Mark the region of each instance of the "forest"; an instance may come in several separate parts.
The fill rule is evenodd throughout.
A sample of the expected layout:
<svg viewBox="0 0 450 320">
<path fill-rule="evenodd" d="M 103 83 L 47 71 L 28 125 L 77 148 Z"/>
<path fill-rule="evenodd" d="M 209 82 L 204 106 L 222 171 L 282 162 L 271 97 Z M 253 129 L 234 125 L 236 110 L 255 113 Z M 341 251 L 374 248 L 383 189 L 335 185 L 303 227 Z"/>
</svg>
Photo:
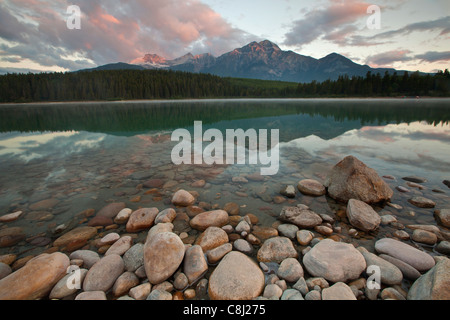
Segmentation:
<svg viewBox="0 0 450 320">
<path fill-rule="evenodd" d="M 108 70 L 58 73 L 20 74 L 8 74 L 0 76 L 0 102 L 5 103 L 84 101 L 106 101 L 160 99 L 195 99 L 218 98 L 298 98 L 321 97 L 400 97 L 404 96 L 413 97 L 419 96 L 446 97 L 450 96 L 450 75 L 448 69 L 434 74 L 404 73 L 400 75 L 386 73 L 382 75 L 368 72 L 365 77 L 350 77 L 346 75 L 341 76 L 335 81 L 328 80 L 323 82 L 297 83 L 249 79 L 225 78 L 214 75 L 160 70 Z"/>
</svg>

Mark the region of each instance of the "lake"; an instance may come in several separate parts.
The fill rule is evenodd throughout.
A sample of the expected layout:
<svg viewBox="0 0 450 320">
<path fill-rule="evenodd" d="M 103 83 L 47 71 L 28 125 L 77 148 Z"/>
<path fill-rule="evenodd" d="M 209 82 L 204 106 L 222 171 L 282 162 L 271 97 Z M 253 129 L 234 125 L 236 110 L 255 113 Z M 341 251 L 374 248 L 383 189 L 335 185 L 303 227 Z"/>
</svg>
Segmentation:
<svg viewBox="0 0 450 320">
<path fill-rule="evenodd" d="M 172 195 L 180 188 L 199 193 L 196 204 L 222 209 L 227 203 L 234 202 L 239 206 L 240 215 L 253 212 L 262 227 L 274 225 L 283 206 L 304 203 L 317 213 L 329 215 L 335 219 L 333 227 L 340 227 L 339 237 L 348 242 L 354 241 L 372 247 L 375 240 L 387 236 L 409 224 L 436 224 L 432 209 L 417 208 L 407 202 L 411 195 L 422 195 L 436 202 L 436 208 L 450 207 L 449 188 L 443 184 L 443 179 L 450 179 L 450 99 L 317 99 L 295 100 L 221 100 L 30 104 L 22 105 L 0 105 L 0 216 L 18 211 L 24 212 L 16 221 L 0 224 L 0 230 L 9 227 L 19 227 L 24 236 L 11 243 L 0 245 L 0 254 L 14 253 L 20 257 L 39 254 L 48 248 L 61 230 L 87 224 L 92 215 L 86 214 L 87 209 L 99 210 L 110 202 L 125 202 L 128 208 L 156 207 L 160 210 L 169 207 Z M 310 178 L 323 182 L 330 169 L 346 155 L 354 155 L 382 176 L 392 176 L 396 179 L 384 179 L 395 192 L 391 203 L 401 205 L 401 209 L 389 206 L 375 207 L 380 215 L 391 214 L 397 218 L 397 224 L 382 226 L 376 232 L 349 237 L 348 232 L 351 227 L 345 217 L 345 206 L 326 196 L 316 198 L 303 195 L 298 191 L 294 200 L 280 196 L 280 190 L 286 185 L 296 185 L 300 179 Z M 173 165 L 170 152 L 177 143 L 170 140 L 174 129 L 184 128 L 193 133 L 194 121 L 202 121 L 204 131 L 213 128 L 225 133 L 227 129 L 279 129 L 279 169 L 276 175 L 260 176 L 260 165 L 238 164 L 206 165 Z M 406 185 L 402 177 L 412 175 L 424 177 L 423 190 Z M 181 221 L 174 228 L 192 235 L 197 234 Z M 397 186 L 408 187 L 409 194 L 396 191 Z M 420 245 L 427 251 L 437 255 L 432 246 Z M 145 239 L 146 232 L 140 232 L 136 241 Z M 123 224 L 115 232 L 126 233 Z M 144 187 L 143 183 L 150 180 L 149 187 Z"/>
</svg>

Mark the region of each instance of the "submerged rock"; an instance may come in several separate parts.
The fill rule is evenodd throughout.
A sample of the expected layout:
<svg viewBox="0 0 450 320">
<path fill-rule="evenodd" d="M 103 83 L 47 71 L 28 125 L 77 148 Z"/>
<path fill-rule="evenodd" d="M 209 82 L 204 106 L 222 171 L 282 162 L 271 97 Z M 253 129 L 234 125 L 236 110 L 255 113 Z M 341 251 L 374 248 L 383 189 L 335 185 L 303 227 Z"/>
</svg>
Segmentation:
<svg viewBox="0 0 450 320">
<path fill-rule="evenodd" d="M 326 190 L 324 186 L 319 182 L 315 180 L 311 179 L 305 179 L 300 181 L 299 181 L 297 186 L 299 190 L 302 194 L 313 196 L 321 196 L 325 194 Z"/>
<path fill-rule="evenodd" d="M 293 224 L 301 228 L 313 228 L 318 225 L 322 224 L 322 218 L 316 213 L 308 209 L 301 207 L 283 207 L 280 213 L 279 219 Z"/>
<path fill-rule="evenodd" d="M 418 196 L 410 199 L 407 201 L 414 205 L 421 208 L 434 208 L 436 204 L 435 202 L 431 200 L 424 197 Z"/>
<path fill-rule="evenodd" d="M 389 200 L 393 195 L 393 191 L 384 180 L 379 177 L 375 170 L 366 166 L 363 162 L 352 156 L 346 156 L 343 160 L 336 164 L 328 175 L 324 184 L 327 187 L 329 195 L 336 200 L 346 202 L 351 199 L 356 199 L 371 204 Z"/>
</svg>

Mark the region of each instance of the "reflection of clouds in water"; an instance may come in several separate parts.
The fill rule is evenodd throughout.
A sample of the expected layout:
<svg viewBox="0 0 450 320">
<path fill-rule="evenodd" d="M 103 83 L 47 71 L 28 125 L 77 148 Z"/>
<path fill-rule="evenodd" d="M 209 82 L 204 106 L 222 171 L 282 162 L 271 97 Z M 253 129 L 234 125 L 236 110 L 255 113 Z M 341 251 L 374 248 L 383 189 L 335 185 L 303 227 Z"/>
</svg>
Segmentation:
<svg viewBox="0 0 450 320">
<path fill-rule="evenodd" d="M 70 132 L 57 132 L 36 134 L 30 133 L 31 134 L 10 135 L 6 138 L 0 139 L 0 156 L 13 156 L 23 161 L 27 162 L 33 159 L 49 156 L 58 158 L 62 158 L 70 154 L 84 151 L 86 149 L 90 149 L 95 147 L 104 139 L 105 135 L 101 134 L 84 132 L 68 131 Z"/>
<path fill-rule="evenodd" d="M 313 135 L 303 138 L 293 140 L 287 143 L 282 143 L 280 147 L 295 147 L 303 149 L 315 157 L 325 154 L 343 157 L 349 154 L 353 154 L 362 160 L 374 163 L 378 161 L 379 165 L 384 168 L 395 165 L 409 165 L 420 168 L 426 168 L 430 170 L 446 172 L 450 172 L 450 128 L 449 124 L 430 125 L 420 122 L 408 124 L 391 124 L 380 127 L 364 127 L 359 130 L 351 130 L 336 138 L 329 140 L 325 140 Z"/>
</svg>

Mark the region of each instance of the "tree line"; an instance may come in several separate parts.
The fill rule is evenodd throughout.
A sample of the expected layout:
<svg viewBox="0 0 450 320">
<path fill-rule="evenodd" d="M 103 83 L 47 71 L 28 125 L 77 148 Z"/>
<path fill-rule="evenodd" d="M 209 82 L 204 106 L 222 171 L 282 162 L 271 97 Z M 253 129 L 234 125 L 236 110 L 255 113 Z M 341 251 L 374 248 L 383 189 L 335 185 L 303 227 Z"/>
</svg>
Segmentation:
<svg viewBox="0 0 450 320">
<path fill-rule="evenodd" d="M 369 72 L 365 77 L 350 77 L 346 75 L 341 76 L 335 81 L 328 80 L 323 82 L 299 83 L 301 84 L 261 80 L 225 78 L 213 75 L 161 70 L 103 70 L 61 73 L 17 74 L 0 75 L 0 102 L 40 102 L 63 101 L 96 101 L 154 99 L 191 99 L 214 98 L 244 98 L 248 97 L 271 98 L 332 97 L 422 96 L 432 96 L 437 97 L 450 96 L 450 75 L 447 69 L 434 74 L 421 75 L 417 72 L 410 74 L 406 72 L 401 75 L 385 73 L 383 76 Z"/>
</svg>

